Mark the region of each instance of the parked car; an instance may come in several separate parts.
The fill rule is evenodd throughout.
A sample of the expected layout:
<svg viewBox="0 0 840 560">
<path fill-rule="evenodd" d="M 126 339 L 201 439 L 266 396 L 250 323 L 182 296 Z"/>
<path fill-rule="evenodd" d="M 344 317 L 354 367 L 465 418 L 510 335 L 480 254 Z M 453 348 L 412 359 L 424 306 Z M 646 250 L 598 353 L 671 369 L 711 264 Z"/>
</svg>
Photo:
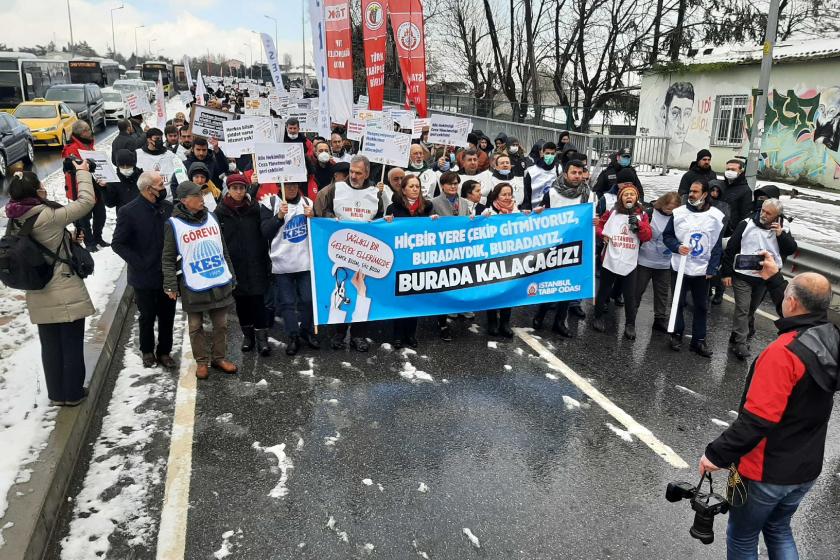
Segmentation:
<svg viewBox="0 0 840 560">
<path fill-rule="evenodd" d="M 150 101 L 154 100 L 156 96 L 156 82 L 148 80 L 143 80 L 143 82 L 147 88 Z"/>
<path fill-rule="evenodd" d="M 106 121 L 115 121 L 129 117 L 128 116 L 126 106 L 121 92 L 113 88 L 103 88 L 101 91 L 105 103 Z"/>
<path fill-rule="evenodd" d="M 37 98 L 32 101 L 24 102 L 18 105 L 14 112 L 15 118 L 28 128 L 35 145 L 50 146 L 64 146 L 70 139 L 72 132 L 72 126 L 78 119 L 74 111 L 65 103 L 58 101 L 47 101 L 41 98 Z"/>
<path fill-rule="evenodd" d="M 104 129 L 106 125 L 106 116 L 104 102 L 99 86 L 95 84 L 65 84 L 52 86 L 46 90 L 45 98 L 48 100 L 65 102 L 76 114 L 79 119 L 87 121 L 93 130 L 98 126 Z"/>
<path fill-rule="evenodd" d="M 27 126 L 8 113 L 0 112 L 0 179 L 4 178 L 7 173 L 8 166 L 24 159 L 30 163 L 34 163 L 34 151 L 32 134 Z"/>
</svg>

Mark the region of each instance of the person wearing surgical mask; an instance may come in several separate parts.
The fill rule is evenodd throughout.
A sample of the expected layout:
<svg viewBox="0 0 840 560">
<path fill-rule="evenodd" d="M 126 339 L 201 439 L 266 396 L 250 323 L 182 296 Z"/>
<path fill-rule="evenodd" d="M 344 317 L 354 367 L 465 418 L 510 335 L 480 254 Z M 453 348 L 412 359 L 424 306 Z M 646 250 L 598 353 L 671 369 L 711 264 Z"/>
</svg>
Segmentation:
<svg viewBox="0 0 840 560">
<path fill-rule="evenodd" d="M 314 146 L 314 164 L 312 164 L 313 174 L 319 191 L 327 187 L 333 180 L 337 161 L 332 156 L 330 144 L 323 140 L 316 142 Z"/>
<path fill-rule="evenodd" d="M 725 188 L 723 194 L 723 201 L 729 205 L 730 211 L 730 219 L 723 236 L 729 237 L 740 222 L 750 217 L 753 212 L 753 194 L 746 180 L 744 162 L 738 159 L 732 159 L 727 161 L 724 173 Z"/>
<path fill-rule="evenodd" d="M 422 145 L 416 143 L 411 145 L 408 165 L 404 170 L 406 175 L 415 175 L 419 177 L 421 182 L 424 198 L 430 200 L 439 194 L 440 190 L 438 182 L 438 175 L 426 163 L 430 156 L 428 152 Z"/>
<path fill-rule="evenodd" d="M 519 209 L 530 210 L 540 205 L 545 194 L 557 180 L 559 173 L 555 161 L 558 147 L 552 142 L 545 142 L 540 148 L 533 165 L 526 169 L 523 181 L 523 201 Z"/>
<path fill-rule="evenodd" d="M 505 153 L 499 153 L 494 158 L 494 168 L 490 182 L 490 188 L 487 193 L 483 193 L 486 199 L 487 194 L 498 184 L 503 182 L 510 184 L 513 189 L 514 201 L 517 207 L 522 206 L 524 195 L 524 182 L 522 177 L 516 177 L 513 172 L 512 164 L 510 156 Z"/>
<path fill-rule="evenodd" d="M 300 124 L 298 119 L 294 117 L 291 117 L 286 120 L 286 124 L 283 142 L 286 143 L 300 143 L 304 145 L 305 150 L 304 150 L 307 155 L 311 155 L 313 148 L 312 142 L 300 131 Z"/>
<path fill-rule="evenodd" d="M 507 146 L 507 152 L 510 158 L 513 177 L 523 177 L 527 164 L 526 154 L 522 148 L 517 138 L 508 135 Z"/>
<path fill-rule="evenodd" d="M 143 170 L 136 167 L 136 153 L 125 149 L 122 149 L 117 152 L 115 159 L 117 166 L 117 172 L 118 182 L 108 183 L 107 187 L 102 192 L 105 205 L 110 208 L 115 208 L 118 210 L 138 196 L 138 191 L 137 182 Z"/>
</svg>

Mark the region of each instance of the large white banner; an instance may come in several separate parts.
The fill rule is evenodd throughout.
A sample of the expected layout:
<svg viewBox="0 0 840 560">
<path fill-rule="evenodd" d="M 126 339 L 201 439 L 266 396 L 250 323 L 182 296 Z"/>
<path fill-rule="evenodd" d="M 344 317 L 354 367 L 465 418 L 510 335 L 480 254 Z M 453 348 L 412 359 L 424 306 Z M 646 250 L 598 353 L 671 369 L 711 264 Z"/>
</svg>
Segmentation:
<svg viewBox="0 0 840 560">
<path fill-rule="evenodd" d="M 256 143 L 254 151 L 254 167 L 260 183 L 304 182 L 307 180 L 304 145 L 300 143 Z"/>
<path fill-rule="evenodd" d="M 277 92 L 283 95 L 286 91 L 283 83 L 279 60 L 275 44 L 271 36 L 265 33 L 261 33 L 262 42 L 265 51 L 267 64 L 270 70 Z"/>
<path fill-rule="evenodd" d="M 330 121 L 328 79 L 327 75 L 326 52 L 325 6 L 323 0 L 310 0 L 310 20 L 315 73 L 318 84 L 319 96 L 319 111 L 318 133 L 325 138 L 329 138 L 331 132 Z"/>
</svg>

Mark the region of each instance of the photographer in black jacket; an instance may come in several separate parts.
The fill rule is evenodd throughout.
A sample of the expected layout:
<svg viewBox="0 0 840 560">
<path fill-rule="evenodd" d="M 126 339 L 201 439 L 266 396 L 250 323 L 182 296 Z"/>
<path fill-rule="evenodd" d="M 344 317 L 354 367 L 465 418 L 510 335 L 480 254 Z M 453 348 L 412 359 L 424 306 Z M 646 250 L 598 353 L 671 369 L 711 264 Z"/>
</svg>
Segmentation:
<svg viewBox="0 0 840 560">
<path fill-rule="evenodd" d="M 796 546 L 789 524 L 801 501 L 814 484 L 822 469 L 827 428 L 836 391 L 840 390 L 840 330 L 829 321 L 827 314 L 832 295 L 830 282 L 822 275 L 811 273 L 798 274 L 789 284 L 783 281 L 773 254 L 764 250 L 761 274 L 782 318 L 775 322 L 780 334 L 753 363 L 748 376 L 737 419 L 724 433 L 707 446 L 699 465 L 701 474 L 736 465 L 746 488 L 746 501 L 743 506 L 730 509 L 727 534 L 728 559 L 756 558 L 759 533 L 763 533 L 770 558 L 797 558 Z"/>
</svg>

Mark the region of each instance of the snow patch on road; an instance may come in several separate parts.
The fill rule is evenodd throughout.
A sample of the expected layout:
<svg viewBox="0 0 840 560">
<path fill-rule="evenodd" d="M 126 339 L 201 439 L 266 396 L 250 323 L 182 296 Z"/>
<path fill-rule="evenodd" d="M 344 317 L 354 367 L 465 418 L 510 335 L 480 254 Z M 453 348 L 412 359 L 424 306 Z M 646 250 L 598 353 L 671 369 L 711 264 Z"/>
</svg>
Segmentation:
<svg viewBox="0 0 840 560">
<path fill-rule="evenodd" d="M 417 555 L 425 560 L 429 560 L 430 558 L 428 554 L 426 552 L 419 550 L 419 546 L 416 539 L 412 541 L 412 545 L 415 550 Z"/>
<path fill-rule="evenodd" d="M 335 436 L 326 436 L 324 439 L 324 444 L 327 446 L 335 446 L 335 445 L 340 438 L 341 436 L 340 432 L 336 431 Z"/>
<path fill-rule="evenodd" d="M 345 543 L 349 543 L 349 537 L 346 531 L 340 531 L 333 516 L 330 515 L 327 522 L 326 528 L 332 531 L 338 536 L 339 540 Z"/>
<path fill-rule="evenodd" d="M 222 534 L 222 538 L 223 540 L 220 549 L 213 553 L 213 557 L 217 560 L 223 559 L 231 555 L 238 544 L 230 542 L 231 538 L 235 536 L 239 539 L 242 539 L 242 532 L 241 528 L 235 532 L 231 530 Z"/>
<path fill-rule="evenodd" d="M 289 476 L 288 471 L 294 468 L 292 461 L 285 453 L 285 443 L 280 444 L 267 448 L 262 447 L 259 441 L 252 443 L 252 448 L 267 453 L 275 455 L 278 461 L 278 468 L 281 474 L 281 477 L 276 486 L 270 491 L 268 495 L 273 498 L 281 498 L 287 496 L 289 491 L 286 486 Z"/>
<path fill-rule="evenodd" d="M 675 388 L 680 391 L 694 396 L 701 397 L 703 396 L 699 394 L 699 393 L 681 385 L 675 385 Z"/>
<path fill-rule="evenodd" d="M 469 528 L 463 528 L 462 533 L 467 537 L 470 542 L 475 548 L 480 549 L 481 547 L 479 539 L 477 538 Z"/>
<path fill-rule="evenodd" d="M 567 410 L 572 410 L 581 408 L 581 404 L 578 400 L 566 395 L 562 395 L 562 399 Z"/>
<path fill-rule="evenodd" d="M 429 492 L 429 488 L 424 482 L 420 482 L 419 487 L 418 485 L 417 491 L 421 493 L 427 493 Z"/>
<path fill-rule="evenodd" d="M 630 432 L 617 427 L 611 423 L 607 422 L 606 424 L 608 428 L 612 431 L 622 439 L 627 442 L 632 442 L 633 438 Z"/>
<path fill-rule="evenodd" d="M 545 373 L 545 377 L 549 379 L 549 380 L 556 381 L 560 378 L 559 377 L 553 374 L 549 373 Z"/>
<path fill-rule="evenodd" d="M 498 347 L 498 343 L 495 341 L 488 341 L 487 343 L 487 347 L 493 349 L 497 349 Z"/>
<path fill-rule="evenodd" d="M 403 363 L 403 369 L 400 373 L 400 376 L 414 384 L 417 384 L 425 382 L 434 382 L 433 376 L 423 371 L 418 370 L 409 362 Z"/>
<path fill-rule="evenodd" d="M 475 334 L 479 334 L 480 332 L 480 328 L 478 324 L 472 323 L 468 329 L 469 331 Z"/>
<path fill-rule="evenodd" d="M 308 370 L 303 370 L 299 371 L 299 375 L 302 377 L 311 378 L 315 378 L 314 371 L 315 370 L 310 369 Z"/>
<path fill-rule="evenodd" d="M 372 479 L 368 478 L 366 478 L 362 480 L 362 483 L 366 486 L 372 486 L 373 484 L 373 483 Z"/>
<path fill-rule="evenodd" d="M 716 418 L 711 418 L 711 422 L 716 425 L 718 426 L 725 427 L 729 427 L 730 424 L 722 420 L 720 420 Z"/>
<path fill-rule="evenodd" d="M 511 371 L 513 369 L 511 365 L 506 364 L 505 363 L 504 368 L 506 371 Z"/>
</svg>

